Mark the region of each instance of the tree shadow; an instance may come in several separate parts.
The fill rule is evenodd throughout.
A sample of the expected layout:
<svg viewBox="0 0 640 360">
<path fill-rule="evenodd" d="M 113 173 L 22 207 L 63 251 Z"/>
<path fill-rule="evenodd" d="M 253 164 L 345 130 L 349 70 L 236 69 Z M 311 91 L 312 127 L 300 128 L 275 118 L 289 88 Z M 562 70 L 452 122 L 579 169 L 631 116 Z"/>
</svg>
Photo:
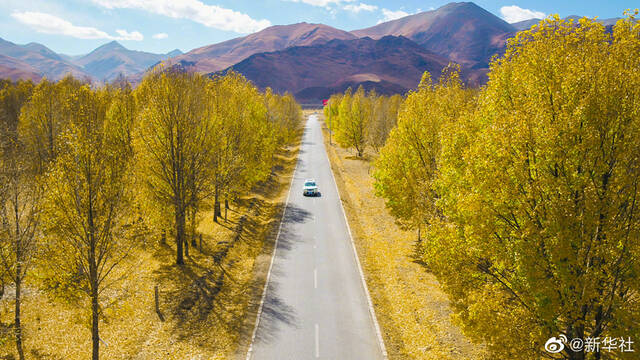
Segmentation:
<svg viewBox="0 0 640 360">
<path fill-rule="evenodd" d="M 216 224 L 232 231 L 232 237 L 220 241 L 211 235 L 203 235 L 203 249 L 197 254 L 191 246 L 191 256 L 186 258 L 186 265 L 175 265 L 175 247 L 168 234 L 167 244 L 157 247 L 155 255 L 164 264 L 154 272 L 154 279 L 159 286 L 159 311 L 166 319 L 166 323 L 177 338 L 204 347 L 210 347 L 215 344 L 220 331 L 241 338 L 252 332 L 253 321 L 248 321 L 252 316 L 253 302 L 262 292 L 261 282 L 251 277 L 244 276 L 247 267 L 241 267 L 246 258 L 268 253 L 273 245 L 284 204 L 271 201 L 287 190 L 288 181 L 285 176 L 298 162 L 296 154 L 297 148 L 280 149 L 275 155 L 275 163 L 268 178 L 254 187 L 250 196 L 245 196 L 233 201 L 229 210 L 233 215 L 227 222 L 223 220 Z M 269 298 L 263 310 L 264 314 L 275 321 L 289 323 L 295 321 L 288 308 L 277 299 Z M 310 214 L 304 210 L 290 207 L 285 211 L 285 221 L 304 222 L 310 218 Z M 234 247 L 242 245 L 236 252 Z"/>
<path fill-rule="evenodd" d="M 269 290 L 263 304 L 262 313 L 260 319 L 258 331 L 256 333 L 255 341 L 261 343 L 268 343 L 276 340 L 279 330 L 284 326 L 299 328 L 295 312 L 292 307 L 284 303 L 282 299 L 277 296 L 278 292 L 277 290 L 278 286 L 277 282 L 271 281 L 269 284 Z"/>
</svg>

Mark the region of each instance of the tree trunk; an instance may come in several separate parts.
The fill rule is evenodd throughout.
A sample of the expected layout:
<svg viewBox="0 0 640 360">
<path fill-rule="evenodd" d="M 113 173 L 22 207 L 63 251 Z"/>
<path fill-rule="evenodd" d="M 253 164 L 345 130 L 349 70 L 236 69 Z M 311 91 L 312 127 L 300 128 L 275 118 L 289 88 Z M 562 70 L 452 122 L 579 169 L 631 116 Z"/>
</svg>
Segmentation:
<svg viewBox="0 0 640 360">
<path fill-rule="evenodd" d="M 194 249 L 197 245 L 197 243 L 196 236 L 197 238 L 196 224 L 197 208 L 194 206 L 191 213 L 191 244 Z"/>
<path fill-rule="evenodd" d="M 22 340 L 21 315 L 21 295 L 22 273 L 23 250 L 22 243 L 20 236 L 21 232 L 20 225 L 20 221 L 18 203 L 18 195 L 17 184 L 16 184 L 14 200 L 15 228 L 15 253 L 16 257 L 15 288 L 15 330 L 16 346 L 19 357 L 20 360 L 25 360 Z"/>
<path fill-rule="evenodd" d="M 225 199 L 225 223 L 227 220 L 227 213 L 229 208 L 229 204 L 228 199 Z"/>
<path fill-rule="evenodd" d="M 16 347 L 20 360 L 25 360 L 22 341 L 21 314 L 21 284 L 22 280 L 20 276 L 21 268 L 20 264 L 18 262 L 16 271 L 18 275 L 16 278 L 15 287 L 15 329 Z"/>
<path fill-rule="evenodd" d="M 219 199 L 219 192 L 217 187 L 216 187 L 214 199 L 214 222 L 218 223 L 218 216 L 222 215 L 221 214 L 220 204 Z"/>
<path fill-rule="evenodd" d="M 189 257 L 189 240 L 188 242 L 185 238 L 184 245 L 184 251 L 185 257 Z"/>
<path fill-rule="evenodd" d="M 183 210 L 176 209 L 175 222 L 176 220 L 176 240 L 177 250 L 176 265 L 184 265 L 183 249 L 183 245 L 185 238 L 184 239 L 185 222 L 185 218 Z"/>
<path fill-rule="evenodd" d="M 100 342 L 99 333 L 99 308 L 98 299 L 97 282 L 97 278 L 91 280 L 94 281 L 91 297 L 92 303 L 92 350 L 92 360 L 99 360 L 99 340 Z"/>
</svg>

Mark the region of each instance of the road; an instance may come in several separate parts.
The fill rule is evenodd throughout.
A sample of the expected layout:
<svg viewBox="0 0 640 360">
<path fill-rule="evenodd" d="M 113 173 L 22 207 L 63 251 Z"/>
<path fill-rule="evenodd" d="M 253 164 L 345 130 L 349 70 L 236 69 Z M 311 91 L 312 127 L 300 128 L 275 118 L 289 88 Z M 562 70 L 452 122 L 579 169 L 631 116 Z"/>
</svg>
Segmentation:
<svg viewBox="0 0 640 360">
<path fill-rule="evenodd" d="M 309 359 L 385 359 L 384 349 L 362 277 L 361 272 L 323 142 L 321 124 L 315 115 L 308 118 L 299 155 L 272 262 L 253 340 L 246 359 L 304 360 Z M 306 178 L 315 178 L 322 196 L 316 197 L 306 197 L 302 196 L 303 183 Z"/>
</svg>

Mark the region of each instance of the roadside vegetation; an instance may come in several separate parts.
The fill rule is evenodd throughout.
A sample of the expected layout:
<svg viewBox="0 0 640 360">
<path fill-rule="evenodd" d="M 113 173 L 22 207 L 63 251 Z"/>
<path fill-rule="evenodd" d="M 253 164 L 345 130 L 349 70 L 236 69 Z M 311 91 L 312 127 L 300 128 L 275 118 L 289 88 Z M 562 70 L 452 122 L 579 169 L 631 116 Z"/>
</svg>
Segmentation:
<svg viewBox="0 0 640 360">
<path fill-rule="evenodd" d="M 263 94 L 237 73 L 211 78 L 174 71 L 162 71 L 149 74 L 135 91 L 122 80 L 98 89 L 70 77 L 55 83 L 44 80 L 39 83 L 1 81 L 0 90 L 0 352 L 3 358 L 97 358 L 141 359 L 228 358 L 237 351 L 254 298 L 259 297 L 261 264 L 260 255 L 268 249 L 287 182 L 280 182 L 292 172 L 302 125 L 302 111 L 291 95 Z"/>
<path fill-rule="evenodd" d="M 449 299 L 455 322 L 469 339 L 485 346 L 490 358 L 634 359 L 637 355 L 622 349 L 619 342 L 640 339 L 639 313 L 640 229 L 638 206 L 640 172 L 640 57 L 640 24 L 634 20 L 637 12 L 618 22 L 611 33 L 592 19 L 581 19 L 577 24 L 553 17 L 512 39 L 504 56 L 492 62 L 488 84 L 480 90 L 465 89 L 454 66 L 447 68 L 436 84 L 426 73 L 418 89 L 407 94 L 397 115 L 397 123 L 379 152 L 372 153 L 375 193 L 385 200 L 388 211 L 403 229 L 418 231 L 414 257 L 406 256 L 405 262 L 422 261 L 426 270 L 435 275 Z M 333 133 L 352 132 L 349 120 L 369 111 L 341 105 L 351 94 L 331 98 L 325 113 Z M 597 351 L 572 351 L 568 343 L 556 355 L 544 350 L 547 340 L 563 335 L 569 340 L 614 339 L 618 346 Z M 342 146 L 355 148 L 358 157 L 364 157 L 363 142 L 339 142 Z M 373 117 L 355 123 L 364 124 L 363 134 L 370 131 Z M 378 240 L 369 236 L 362 248 L 375 247 Z M 381 276 L 373 266 L 370 275 L 374 280 Z M 415 299 L 409 298 L 399 303 L 411 307 Z M 377 305 L 383 319 L 387 316 L 384 305 Z M 390 329 L 400 337 L 404 330 Z"/>
</svg>

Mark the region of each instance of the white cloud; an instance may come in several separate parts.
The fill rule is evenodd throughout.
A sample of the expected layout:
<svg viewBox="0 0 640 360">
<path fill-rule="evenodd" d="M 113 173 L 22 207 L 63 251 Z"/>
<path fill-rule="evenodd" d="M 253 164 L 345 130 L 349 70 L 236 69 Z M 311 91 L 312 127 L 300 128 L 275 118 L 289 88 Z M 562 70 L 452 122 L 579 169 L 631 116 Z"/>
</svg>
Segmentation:
<svg viewBox="0 0 640 360">
<path fill-rule="evenodd" d="M 351 2 L 356 0 L 289 0 L 287 1 L 294 2 L 303 3 L 314 6 L 323 7 L 328 7 L 333 4 L 337 4 L 345 2 Z"/>
<path fill-rule="evenodd" d="M 139 31 L 128 32 L 124 30 L 119 29 L 115 31 L 120 36 L 116 39 L 122 40 L 141 41 L 145 38 L 144 37 Z"/>
<path fill-rule="evenodd" d="M 270 21 L 266 20 L 256 20 L 245 14 L 229 9 L 213 5 L 208 5 L 198 0 L 93 0 L 93 2 L 107 9 L 114 9 L 121 8 L 142 10 L 172 18 L 187 19 L 191 20 L 212 28 L 239 33 L 252 33 L 263 29 L 271 25 Z"/>
<path fill-rule="evenodd" d="M 387 9 L 383 8 L 382 10 L 383 16 L 382 20 L 381 18 L 378 23 L 381 23 L 394 20 L 410 15 L 410 14 L 404 11 L 400 10 L 394 11 Z"/>
<path fill-rule="evenodd" d="M 168 38 L 168 34 L 164 33 L 158 33 L 151 36 L 155 39 L 164 39 Z"/>
<path fill-rule="evenodd" d="M 11 16 L 22 23 L 42 33 L 64 35 L 82 39 L 100 39 L 123 40 L 128 40 L 141 41 L 144 37 L 139 31 L 128 32 L 125 30 L 115 30 L 119 36 L 113 36 L 101 30 L 91 27 L 78 26 L 74 25 L 70 22 L 50 14 L 38 12 L 13 12 Z"/>
<path fill-rule="evenodd" d="M 379 8 L 375 5 L 373 5 L 362 3 L 357 4 L 359 5 L 352 4 L 348 4 L 344 6 L 343 7 L 344 10 L 350 11 L 354 13 L 358 13 L 361 11 L 367 11 L 371 12 L 376 10 Z"/>
<path fill-rule="evenodd" d="M 520 8 L 519 6 L 514 5 L 510 6 L 504 6 L 500 8 L 500 12 L 505 21 L 509 23 L 513 23 L 526 20 L 533 19 L 542 19 L 546 17 L 546 14 L 542 12 L 533 10 Z"/>
</svg>

